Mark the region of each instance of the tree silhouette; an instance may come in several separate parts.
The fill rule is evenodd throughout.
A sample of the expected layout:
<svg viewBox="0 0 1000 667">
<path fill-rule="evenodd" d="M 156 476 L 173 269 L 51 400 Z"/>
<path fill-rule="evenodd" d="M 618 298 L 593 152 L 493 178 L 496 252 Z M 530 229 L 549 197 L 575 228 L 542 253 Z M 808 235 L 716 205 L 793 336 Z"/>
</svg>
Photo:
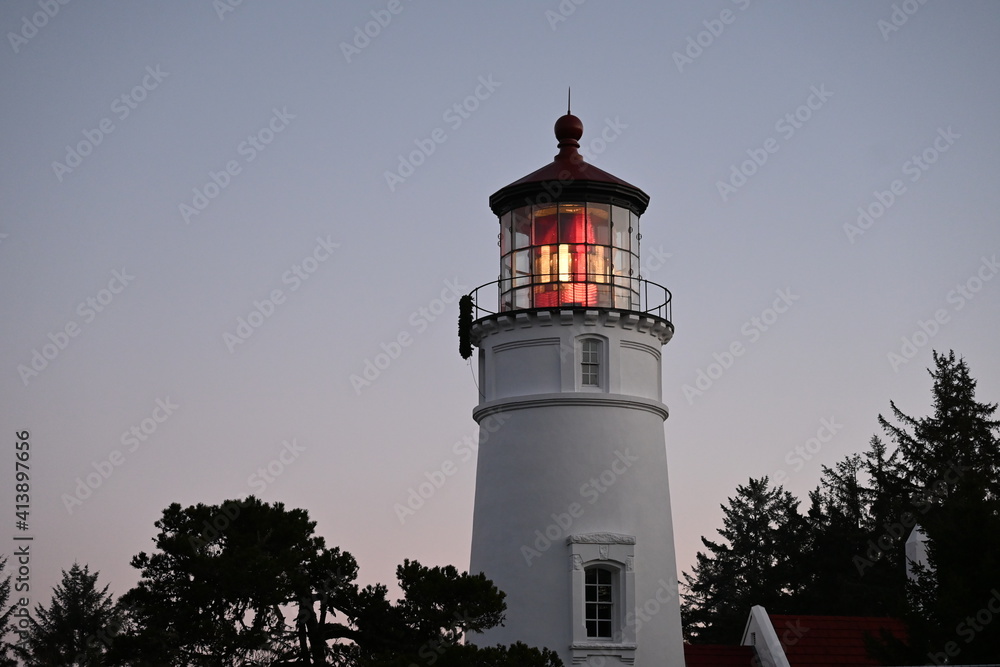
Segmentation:
<svg viewBox="0 0 1000 667">
<path fill-rule="evenodd" d="M 886 533 L 887 527 L 898 521 L 902 509 L 901 502 L 885 502 L 889 496 L 869 470 L 883 467 L 879 461 L 885 448 L 876 440 L 872 440 L 872 449 L 864 455 L 850 454 L 832 467 L 822 466 L 821 485 L 809 494 L 811 505 L 807 514 L 808 538 L 802 552 L 803 569 L 805 574 L 803 595 L 800 600 L 799 613 L 858 616 L 898 616 L 905 611 L 905 571 L 895 535 L 906 536 L 902 525 Z M 881 545 L 891 545 L 892 549 L 887 555 Z"/>
<path fill-rule="evenodd" d="M 9 574 L 0 581 L 0 667 L 17 667 L 17 662 L 13 655 L 14 643 L 8 641 L 8 635 L 12 634 L 14 630 L 12 619 L 14 608 L 10 603 L 11 583 L 11 578 Z M 6 569 L 7 557 L 0 557 L 0 573 Z"/>
<path fill-rule="evenodd" d="M 63 571 L 61 583 L 53 589 L 53 596 L 47 608 L 38 603 L 30 620 L 27 637 L 17 647 L 18 656 L 30 667 L 48 667 L 52 665 L 71 665 L 83 667 L 96 667 L 111 664 L 108 657 L 109 647 L 120 626 L 120 621 L 107 585 L 102 590 L 97 587 L 98 572 L 91 574 L 88 567 L 74 564 L 69 571 Z"/>
<path fill-rule="evenodd" d="M 461 644 L 466 632 L 485 630 L 503 621 L 504 595 L 485 576 L 460 573 L 452 566 L 428 568 L 407 560 L 396 571 L 404 598 L 391 603 L 384 585 L 356 586 L 357 565 L 351 554 L 327 547 L 303 509 L 287 509 L 280 503 L 266 504 L 252 496 L 244 500 L 229 500 L 219 505 L 169 506 L 157 522 L 156 553 L 139 553 L 131 563 L 142 572 L 140 582 L 121 599 L 130 611 L 131 628 L 115 643 L 123 664 L 216 666 L 257 665 L 352 665 L 360 667 L 419 664 L 546 667 L 562 665 L 555 653 L 524 646 L 481 648 Z"/>
<path fill-rule="evenodd" d="M 1000 487 L 1000 422 L 994 418 L 998 405 L 976 400 L 976 384 L 964 359 L 933 352 L 933 413 L 923 418 L 912 417 L 890 401 L 891 415 L 877 417 L 885 438 L 873 437 L 866 452 L 848 456 L 831 467 L 824 466 L 820 485 L 810 495 L 810 508 L 801 529 L 792 495 L 767 488 L 766 478 L 741 486 L 724 510 L 723 544 L 701 539 L 712 555 L 698 553 L 693 575 L 684 574 L 688 590 L 683 608 L 686 635 L 693 641 L 735 642 L 751 605 L 760 604 L 773 613 L 895 616 L 907 619 L 910 636 L 905 643 L 886 637 L 871 641 L 871 652 L 889 664 L 921 664 L 930 658 L 937 664 L 991 662 L 1000 654 Z M 907 563 L 904 543 L 917 524 L 927 537 L 927 567 Z M 907 576 L 908 567 L 917 573 L 913 582 Z"/>
<path fill-rule="evenodd" d="M 770 612 L 783 613 L 791 610 L 802 588 L 800 552 L 805 533 L 805 521 L 797 511 L 798 500 L 780 487 L 770 489 L 768 477 L 751 478 L 746 486 L 737 486 L 736 495 L 722 506 L 724 527 L 717 531 L 726 542 L 714 542 L 702 537 L 702 542 L 711 554 L 698 552 L 692 573 L 683 573 L 687 593 L 681 594 L 685 636 L 693 643 L 738 643 L 752 605 L 764 605 Z"/>
<path fill-rule="evenodd" d="M 968 663 L 993 661 L 1000 652 L 1000 623 L 983 623 L 985 608 L 990 616 L 989 605 L 1000 606 L 1000 436 L 1000 421 L 993 419 L 998 405 L 979 402 L 975 396 L 976 384 L 964 359 L 956 358 L 954 351 L 942 355 L 934 352 L 935 368 L 929 370 L 933 383 L 933 415 L 913 419 L 891 402 L 893 421 L 879 416 L 881 426 L 896 447 L 895 484 L 927 537 L 927 567 L 916 567 L 918 577 L 908 587 L 909 612 L 906 616 L 911 628 L 912 659 L 922 659 L 933 653 Z"/>
</svg>

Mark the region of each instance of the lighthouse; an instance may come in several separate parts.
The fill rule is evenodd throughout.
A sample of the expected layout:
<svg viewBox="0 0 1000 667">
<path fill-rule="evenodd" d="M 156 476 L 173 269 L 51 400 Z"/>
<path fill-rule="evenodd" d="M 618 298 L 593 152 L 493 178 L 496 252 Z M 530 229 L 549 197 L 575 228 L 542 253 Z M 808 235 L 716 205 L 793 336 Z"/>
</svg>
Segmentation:
<svg viewBox="0 0 1000 667">
<path fill-rule="evenodd" d="M 470 572 L 482 572 L 507 594 L 506 623 L 470 639 L 480 645 L 523 643 L 555 650 L 566 665 L 676 667 L 684 665 L 664 428 L 669 409 L 662 403 L 661 348 L 672 338 L 671 292 L 641 276 L 639 222 L 650 200 L 644 191 L 586 162 L 579 152 L 583 124 L 569 112 L 554 123 L 559 152 L 551 163 L 495 192 L 488 201 L 499 222 L 500 277 L 465 297 L 459 326 L 464 356 L 477 355 L 479 402 L 472 414 L 480 428 Z"/>
</svg>

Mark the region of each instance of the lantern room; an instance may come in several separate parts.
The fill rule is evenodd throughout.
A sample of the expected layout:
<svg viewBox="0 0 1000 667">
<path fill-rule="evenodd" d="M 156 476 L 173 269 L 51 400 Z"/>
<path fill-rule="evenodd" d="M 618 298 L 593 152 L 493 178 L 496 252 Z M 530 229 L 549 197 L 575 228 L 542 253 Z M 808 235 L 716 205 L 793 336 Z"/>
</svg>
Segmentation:
<svg viewBox="0 0 1000 667">
<path fill-rule="evenodd" d="M 649 197 L 640 189 L 585 162 L 579 151 L 583 128 L 580 118 L 567 113 L 557 120 L 554 128 L 559 150 L 552 163 L 499 190 L 490 199 L 490 206 L 499 219 L 500 272 L 497 308 L 499 312 L 542 308 L 592 307 L 643 310 L 645 282 L 639 276 L 639 218 L 648 205 Z"/>
<path fill-rule="evenodd" d="M 500 273 L 500 311 L 534 308 L 565 307 L 616 307 L 630 310 L 639 303 L 638 269 L 638 217 L 625 207 L 599 202 L 575 201 L 524 205 L 500 215 L 501 268 Z"/>
</svg>

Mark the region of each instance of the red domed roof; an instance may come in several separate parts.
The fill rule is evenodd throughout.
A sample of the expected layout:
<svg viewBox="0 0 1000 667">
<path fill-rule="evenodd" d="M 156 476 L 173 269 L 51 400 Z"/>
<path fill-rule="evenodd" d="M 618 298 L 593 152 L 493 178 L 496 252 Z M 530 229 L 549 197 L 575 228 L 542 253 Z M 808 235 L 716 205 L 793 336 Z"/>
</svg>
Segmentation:
<svg viewBox="0 0 1000 667">
<path fill-rule="evenodd" d="M 556 121 L 554 130 L 558 143 L 559 152 L 551 163 L 502 188 L 490 197 L 490 206 L 498 216 L 523 202 L 519 200 L 523 195 L 530 203 L 532 195 L 548 194 L 551 200 L 580 201 L 611 201 L 628 206 L 641 215 L 648 204 L 649 198 L 642 190 L 621 179 L 586 162 L 578 150 L 583 132 L 582 120 L 571 114 L 566 114 Z"/>
</svg>

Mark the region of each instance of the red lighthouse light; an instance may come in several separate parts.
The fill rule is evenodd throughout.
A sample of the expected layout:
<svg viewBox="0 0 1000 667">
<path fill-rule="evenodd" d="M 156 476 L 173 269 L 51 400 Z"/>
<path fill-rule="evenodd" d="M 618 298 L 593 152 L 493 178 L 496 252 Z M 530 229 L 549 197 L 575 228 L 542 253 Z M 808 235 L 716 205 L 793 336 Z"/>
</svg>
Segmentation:
<svg viewBox="0 0 1000 667">
<path fill-rule="evenodd" d="M 562 202 L 521 207 L 501 216 L 501 310 L 560 307 L 613 307 L 631 309 L 638 301 L 638 285 L 632 278 L 637 261 L 637 247 L 631 247 L 633 223 L 637 225 L 638 218 L 627 209 L 605 203 L 585 202 Z"/>
</svg>

